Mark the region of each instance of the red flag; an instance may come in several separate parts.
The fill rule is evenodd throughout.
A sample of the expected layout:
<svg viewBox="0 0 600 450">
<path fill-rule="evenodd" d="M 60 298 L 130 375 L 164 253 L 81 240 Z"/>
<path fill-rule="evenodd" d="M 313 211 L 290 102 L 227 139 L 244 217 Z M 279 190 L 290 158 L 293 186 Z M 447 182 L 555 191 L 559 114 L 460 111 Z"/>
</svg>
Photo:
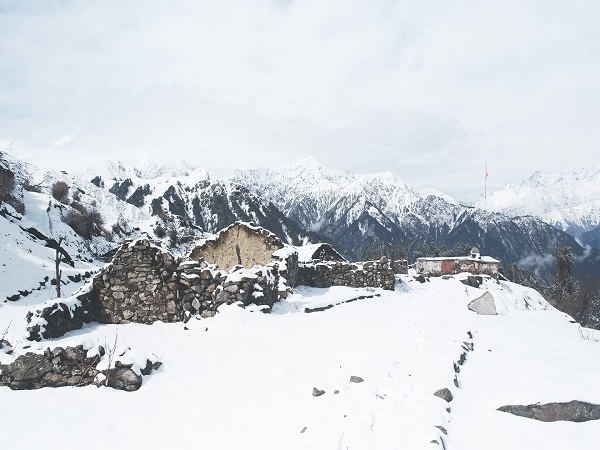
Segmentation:
<svg viewBox="0 0 600 450">
<path fill-rule="evenodd" d="M 488 174 L 487 161 L 485 164 L 485 177 L 486 179 L 488 178 Z"/>
</svg>

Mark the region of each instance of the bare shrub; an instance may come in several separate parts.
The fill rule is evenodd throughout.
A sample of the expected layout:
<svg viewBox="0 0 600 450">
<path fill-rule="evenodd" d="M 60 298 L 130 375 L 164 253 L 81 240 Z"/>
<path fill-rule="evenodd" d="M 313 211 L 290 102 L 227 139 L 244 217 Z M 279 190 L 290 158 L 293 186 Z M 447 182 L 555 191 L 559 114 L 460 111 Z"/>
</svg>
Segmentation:
<svg viewBox="0 0 600 450">
<path fill-rule="evenodd" d="M 52 193 L 53 198 L 62 203 L 67 203 L 69 195 L 69 186 L 65 182 L 61 181 L 56 181 L 52 186 L 51 195 Z"/>
<path fill-rule="evenodd" d="M 163 238 L 166 236 L 166 230 L 164 225 L 160 223 L 155 227 L 154 232 L 157 237 L 162 239 Z"/>
<path fill-rule="evenodd" d="M 90 239 L 96 235 L 100 235 L 103 231 L 104 220 L 100 213 L 96 210 L 88 210 L 82 205 L 78 205 L 78 209 L 71 209 L 65 218 L 65 222 L 78 234 L 86 239 Z"/>
</svg>

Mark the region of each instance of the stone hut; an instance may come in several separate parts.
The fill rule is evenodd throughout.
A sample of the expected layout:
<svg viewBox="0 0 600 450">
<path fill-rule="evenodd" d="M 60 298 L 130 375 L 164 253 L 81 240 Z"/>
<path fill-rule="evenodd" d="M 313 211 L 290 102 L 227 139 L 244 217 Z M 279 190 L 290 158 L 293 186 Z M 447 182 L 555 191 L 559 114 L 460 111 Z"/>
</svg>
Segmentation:
<svg viewBox="0 0 600 450">
<path fill-rule="evenodd" d="M 251 223 L 237 222 L 219 232 L 217 236 L 192 249 L 190 257 L 193 261 L 202 259 L 223 269 L 227 269 L 237 265 L 249 268 L 258 265 L 265 265 L 271 262 L 273 253 L 283 248 L 284 244 L 275 234 Z"/>
<path fill-rule="evenodd" d="M 298 247 L 297 246 L 298 254 L 298 261 L 301 263 L 309 263 L 319 261 L 347 262 L 347 260 L 328 243 L 320 243 L 316 244 L 310 244 Z"/>
<path fill-rule="evenodd" d="M 438 276 L 456 274 L 463 272 L 467 272 L 473 274 L 487 274 L 497 279 L 501 262 L 494 258 L 487 256 L 481 256 L 477 248 L 474 246 L 469 255 L 460 257 L 428 257 L 418 258 L 415 265 L 415 269 L 419 273 L 427 274 L 431 276 Z"/>
</svg>

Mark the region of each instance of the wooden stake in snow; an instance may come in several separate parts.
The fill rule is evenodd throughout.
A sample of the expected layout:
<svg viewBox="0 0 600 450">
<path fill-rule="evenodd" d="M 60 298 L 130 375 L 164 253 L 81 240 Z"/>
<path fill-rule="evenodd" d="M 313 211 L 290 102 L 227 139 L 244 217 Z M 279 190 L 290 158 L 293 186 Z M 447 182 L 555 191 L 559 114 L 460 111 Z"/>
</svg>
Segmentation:
<svg viewBox="0 0 600 450">
<path fill-rule="evenodd" d="M 60 237 L 56 249 L 55 265 L 55 269 L 56 277 L 55 275 L 56 283 L 57 298 L 61 298 L 61 280 L 62 272 L 60 269 L 60 263 L 62 259 L 62 254 L 60 250 L 62 241 L 63 241 L 63 237 Z"/>
</svg>

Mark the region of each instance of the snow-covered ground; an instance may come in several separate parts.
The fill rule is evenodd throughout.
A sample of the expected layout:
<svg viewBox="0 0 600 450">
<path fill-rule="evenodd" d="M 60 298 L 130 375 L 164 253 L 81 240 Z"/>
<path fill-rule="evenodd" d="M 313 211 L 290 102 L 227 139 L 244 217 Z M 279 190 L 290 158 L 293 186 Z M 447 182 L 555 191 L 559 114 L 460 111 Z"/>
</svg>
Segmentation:
<svg viewBox="0 0 600 450">
<path fill-rule="evenodd" d="M 102 345 L 118 340 L 118 346 L 158 357 L 164 366 L 144 379 L 141 389 L 131 393 L 103 387 L 49 388 L 33 391 L 14 391 L 0 387 L 0 403 L 3 408 L 0 449 L 140 448 L 283 449 L 435 449 L 442 436 L 447 449 L 573 449 L 596 448 L 600 422 L 575 423 L 565 422 L 543 423 L 497 411 L 504 404 L 581 400 L 600 403 L 600 344 L 590 331 L 582 330 L 565 315 L 551 308 L 535 291 L 510 283 L 487 282 L 481 289 L 467 287 L 455 279 L 434 278 L 423 284 L 403 275 L 395 292 L 337 287 L 328 289 L 299 288 L 294 295 L 274 306 L 272 314 L 263 314 L 256 308 L 222 307 L 217 317 L 173 324 L 91 325 L 58 339 L 31 343 L 24 340 L 25 313 L 48 299 L 48 291 L 38 291 L 18 301 L 0 304 L 0 330 L 16 349 L 13 356 L 0 351 L 0 363 L 7 363 L 26 351 L 42 351 L 47 347 L 75 345 L 87 340 Z M 465 306 L 487 289 L 494 295 L 499 316 L 478 316 Z M 465 341 L 474 345 L 455 382 L 454 362 L 460 359 Z M 451 390 L 455 399 L 449 404 L 432 394 L 443 387 Z M 333 308 L 308 314 L 303 309 L 324 306 L 337 303 Z M 351 375 L 365 379 L 362 383 L 350 383 Z M 314 398 L 313 387 L 326 392 Z M 360 296 L 371 297 L 346 303 Z"/>
</svg>

